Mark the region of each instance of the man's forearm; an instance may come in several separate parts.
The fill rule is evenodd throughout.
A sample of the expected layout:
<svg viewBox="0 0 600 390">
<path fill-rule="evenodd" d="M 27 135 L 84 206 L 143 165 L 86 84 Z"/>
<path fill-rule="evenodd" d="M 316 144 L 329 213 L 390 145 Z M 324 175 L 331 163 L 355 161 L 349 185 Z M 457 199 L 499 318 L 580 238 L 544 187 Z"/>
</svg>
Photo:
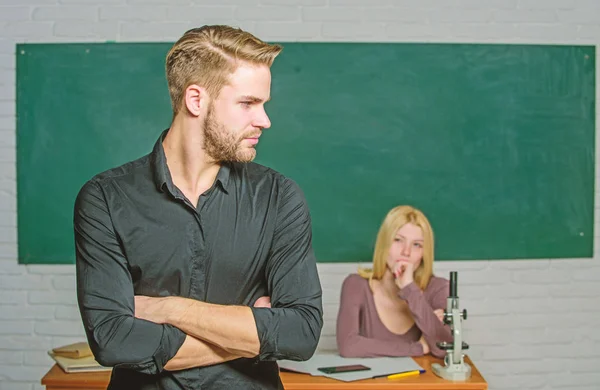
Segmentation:
<svg viewBox="0 0 600 390">
<path fill-rule="evenodd" d="M 180 297 L 169 297 L 165 299 L 166 322 L 178 328 L 187 334 L 220 347 L 231 354 L 242 357 L 254 357 L 258 355 L 260 348 L 260 344 L 253 314 L 249 307 L 241 306 L 217 305 Z"/>
<path fill-rule="evenodd" d="M 203 367 L 221 363 L 240 358 L 240 356 L 231 353 L 217 346 L 202 340 L 200 340 L 188 335 L 183 344 L 173 358 L 164 366 L 165 370 L 172 371 L 176 371 L 196 367 Z"/>
</svg>

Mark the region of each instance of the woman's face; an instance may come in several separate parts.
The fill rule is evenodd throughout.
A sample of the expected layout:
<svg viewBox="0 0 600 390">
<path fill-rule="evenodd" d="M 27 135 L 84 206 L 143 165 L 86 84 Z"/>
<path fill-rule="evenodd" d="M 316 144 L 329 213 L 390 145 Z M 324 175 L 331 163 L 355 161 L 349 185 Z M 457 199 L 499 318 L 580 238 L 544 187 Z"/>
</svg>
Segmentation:
<svg viewBox="0 0 600 390">
<path fill-rule="evenodd" d="M 420 227 L 411 223 L 407 223 L 397 230 L 390 247 L 387 264 L 389 269 L 394 270 L 396 263 L 402 261 L 411 263 L 414 265 L 413 269 L 417 269 L 422 261 L 423 253 L 423 233 Z"/>
</svg>

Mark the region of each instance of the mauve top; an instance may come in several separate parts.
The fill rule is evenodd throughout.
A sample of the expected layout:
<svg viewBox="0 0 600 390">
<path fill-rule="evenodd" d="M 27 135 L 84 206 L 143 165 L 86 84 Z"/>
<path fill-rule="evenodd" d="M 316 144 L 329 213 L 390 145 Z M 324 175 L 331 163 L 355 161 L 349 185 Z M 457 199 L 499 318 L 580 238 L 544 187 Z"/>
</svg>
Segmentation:
<svg viewBox="0 0 600 390">
<path fill-rule="evenodd" d="M 423 335 L 433 355 L 442 358 L 446 352 L 436 347 L 436 342 L 443 341 L 452 342 L 450 327 L 442 323 L 433 311 L 439 309 L 445 309 L 449 292 L 449 281 L 443 278 L 432 276 L 424 292 L 413 282 L 400 291 L 399 297 L 406 301 L 415 323 L 407 332 L 401 335 L 393 333 L 383 324 L 377 312 L 373 296 L 368 280 L 357 274 L 351 274 L 344 281 L 342 286 L 341 299 L 337 321 L 337 344 L 340 355 L 346 357 L 416 356 L 423 355 L 423 349 L 418 339 Z"/>
</svg>

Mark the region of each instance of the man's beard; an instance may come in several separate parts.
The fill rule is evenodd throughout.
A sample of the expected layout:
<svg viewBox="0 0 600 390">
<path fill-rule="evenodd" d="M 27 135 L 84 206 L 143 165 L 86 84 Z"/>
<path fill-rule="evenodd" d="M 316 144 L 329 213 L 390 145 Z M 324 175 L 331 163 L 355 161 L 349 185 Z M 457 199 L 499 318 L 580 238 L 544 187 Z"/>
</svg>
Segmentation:
<svg viewBox="0 0 600 390">
<path fill-rule="evenodd" d="M 206 154 L 217 162 L 250 162 L 256 157 L 256 150 L 253 148 L 241 148 L 242 141 L 246 138 L 260 134 L 259 130 L 252 132 L 248 132 L 237 135 L 233 132 L 227 130 L 222 124 L 218 123 L 214 116 L 214 111 L 211 103 L 209 108 L 203 125 L 204 139 L 204 147 Z"/>
</svg>

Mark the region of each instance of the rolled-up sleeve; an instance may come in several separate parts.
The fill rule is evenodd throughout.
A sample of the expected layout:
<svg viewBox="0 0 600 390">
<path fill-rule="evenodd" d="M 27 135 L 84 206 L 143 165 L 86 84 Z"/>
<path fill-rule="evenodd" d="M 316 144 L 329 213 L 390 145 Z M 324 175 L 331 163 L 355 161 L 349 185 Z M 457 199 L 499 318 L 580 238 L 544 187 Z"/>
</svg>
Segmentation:
<svg viewBox="0 0 600 390">
<path fill-rule="evenodd" d="M 260 342 L 259 360 L 307 360 L 313 355 L 318 343 L 323 323 L 322 302 L 322 292 L 312 245 L 312 231 L 310 215 L 304 194 L 294 181 L 287 179 L 283 182 L 278 203 L 276 227 L 269 256 L 266 273 L 272 308 L 252 308 Z"/>
<path fill-rule="evenodd" d="M 134 318 L 134 293 L 132 280 L 127 263 L 111 220 L 110 211 L 101 187 L 96 181 L 90 181 L 83 186 L 76 199 L 74 213 L 74 226 L 76 254 L 77 298 L 88 341 L 96 359 L 101 365 L 129 369 L 149 374 L 156 374 L 162 371 L 165 365 L 177 352 L 185 340 L 185 333 L 170 325 L 160 324 Z"/>
</svg>

